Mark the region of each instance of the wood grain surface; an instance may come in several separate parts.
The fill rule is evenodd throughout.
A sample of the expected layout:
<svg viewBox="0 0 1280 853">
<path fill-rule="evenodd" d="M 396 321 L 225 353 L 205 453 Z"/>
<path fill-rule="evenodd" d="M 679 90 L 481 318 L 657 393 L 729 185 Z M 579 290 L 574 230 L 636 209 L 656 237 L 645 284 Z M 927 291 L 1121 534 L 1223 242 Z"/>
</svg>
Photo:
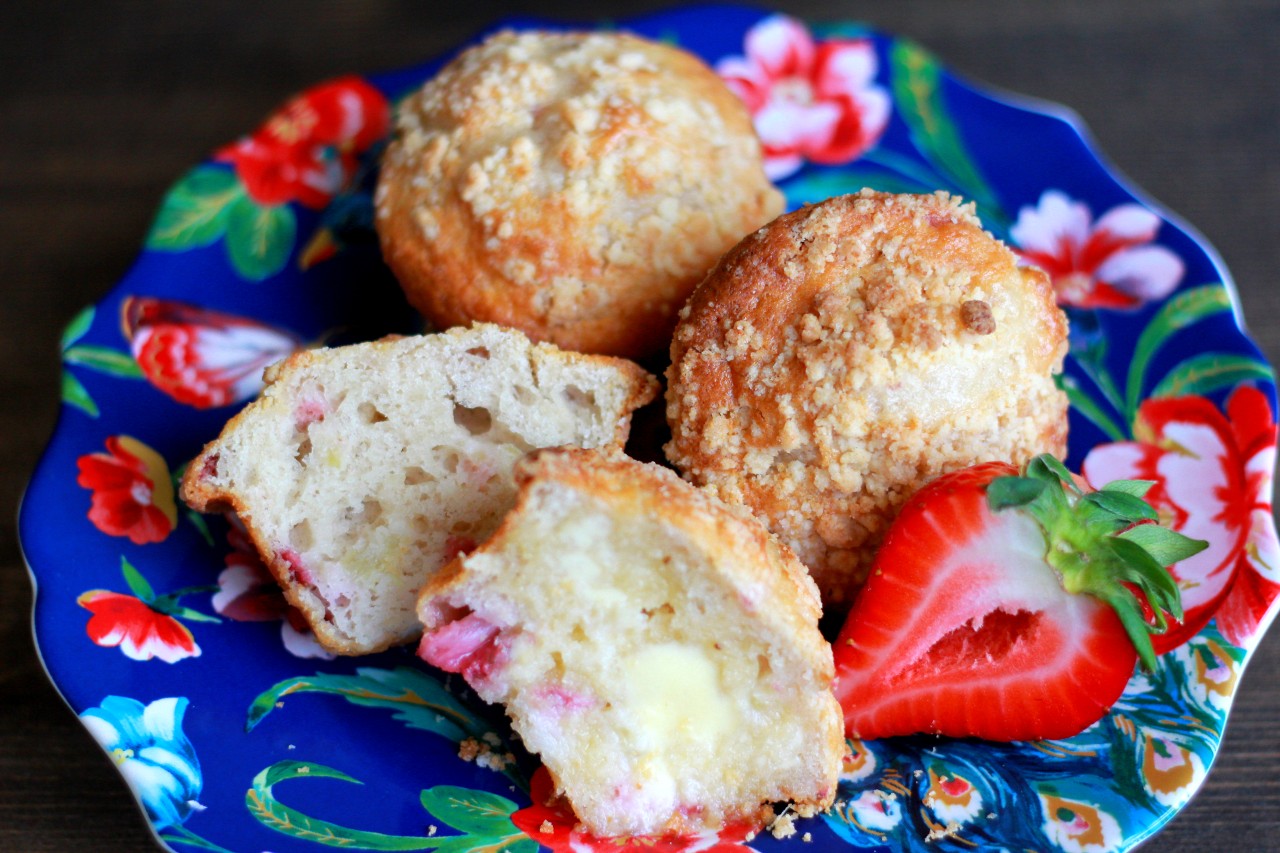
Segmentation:
<svg viewBox="0 0 1280 853">
<path fill-rule="evenodd" d="M 0 344 L 0 614 L 0 851 L 133 851 L 155 849 L 143 819 L 117 774 L 46 680 L 30 639 L 30 585 L 16 539 L 14 516 L 21 491 L 52 429 L 58 407 L 57 333 L 78 309 L 105 294 L 130 264 L 166 186 L 214 147 L 246 132 L 286 96 L 329 75 L 396 68 L 442 52 L 508 13 L 542 13 L 583 21 L 662 8 L 652 3 L 357 2 L 14 2 L 0 3 Z M 958 72 L 991 85 L 1069 105 L 1083 117 L 1112 163 L 1146 192 L 1208 236 L 1234 273 L 1253 335 L 1273 363 L 1280 357 L 1280 228 L 1274 215 L 1280 191 L 1280 4 L 1258 0 L 1077 0 L 1073 2 L 832 1 L 780 3 L 777 7 L 813 20 L 861 20 L 920 41 Z M 1165 851 L 1280 850 L 1280 633 L 1274 630 L 1249 665 L 1220 755 L 1203 790 L 1149 847 Z"/>
</svg>

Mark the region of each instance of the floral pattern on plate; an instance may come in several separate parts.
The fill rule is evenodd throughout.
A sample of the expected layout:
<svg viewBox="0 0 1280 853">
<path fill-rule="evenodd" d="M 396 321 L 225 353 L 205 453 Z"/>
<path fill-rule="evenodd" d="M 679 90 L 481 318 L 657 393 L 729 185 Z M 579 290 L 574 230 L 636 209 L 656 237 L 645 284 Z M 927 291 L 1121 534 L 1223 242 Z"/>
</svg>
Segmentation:
<svg viewBox="0 0 1280 853">
<path fill-rule="evenodd" d="M 1276 612 L 1280 581 L 1271 499 L 1276 441 L 1274 373 L 1241 330 L 1227 274 L 1204 245 L 1106 170 L 1068 118 L 1008 102 L 954 77 L 918 44 L 853 25 L 816 26 L 747 8 L 675 9 L 624 24 L 643 35 L 674 40 L 703 57 L 745 101 L 765 139 L 771 171 L 793 207 L 867 186 L 890 191 L 951 191 L 972 200 L 988 229 L 1051 273 L 1071 322 L 1071 351 L 1061 383 L 1072 404 L 1070 462 L 1092 480 L 1134 475 L 1154 480 L 1158 510 L 1180 530 L 1210 539 L 1211 550 L 1174 568 L 1188 603 L 1186 617 L 1152 673 L 1136 672 L 1119 703 L 1098 724 L 1068 740 L 1007 744 L 916 738 L 851 743 L 835 806 L 785 839 L 730 830 L 700 837 L 608 840 L 581 835 L 563 807 L 548 801 L 548 774 L 511 742 L 506 722 L 458 681 L 424 667 L 405 649 L 359 659 L 327 659 L 298 625 L 237 527 L 187 513 L 174 501 L 174 479 L 238 406 L 259 389 L 261 367 L 316 339 L 366 339 L 420 327 L 377 254 L 370 193 L 393 102 L 434 74 L 439 61 L 371 78 L 346 77 L 314 87 L 182 177 L 165 197 L 139 260 L 116 289 L 71 321 L 62 340 L 64 414 L 25 496 L 19 530 L 37 587 L 35 632 L 51 678 L 128 780 L 158 836 L 172 850 L 255 851 L 386 850 L 771 849 L 814 841 L 820 848 L 955 851 L 983 848 L 1125 851 L 1151 835 L 1183 806 L 1209 772 L 1245 662 Z"/>
</svg>

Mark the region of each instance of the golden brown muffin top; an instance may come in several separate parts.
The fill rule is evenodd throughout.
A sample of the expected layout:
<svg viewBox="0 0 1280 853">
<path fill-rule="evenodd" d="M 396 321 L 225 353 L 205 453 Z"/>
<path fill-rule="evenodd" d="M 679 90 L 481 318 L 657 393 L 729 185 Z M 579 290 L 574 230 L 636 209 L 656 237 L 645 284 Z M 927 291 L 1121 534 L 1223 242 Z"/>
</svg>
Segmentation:
<svg viewBox="0 0 1280 853">
<path fill-rule="evenodd" d="M 786 214 L 731 249 L 692 296 L 674 335 L 667 402 L 673 437 L 667 455 L 689 478 L 762 513 L 816 574 L 826 597 L 831 590 L 821 573 L 834 562 L 851 572 L 850 560 L 865 565 L 869 556 L 856 550 L 874 542 L 903 499 L 927 477 L 989 458 L 1011 458 L 1061 447 L 1065 432 L 1065 400 L 1051 382 L 1066 352 L 1066 324 L 1045 274 L 1019 265 L 1008 248 L 984 232 L 971 207 L 946 194 L 896 196 L 866 190 Z"/>
<path fill-rule="evenodd" d="M 759 144 L 745 108 L 706 64 L 680 49 L 621 33 L 502 32 L 461 54 L 399 110 L 397 140 L 388 151 L 379 192 L 379 229 L 387 233 L 388 218 L 408 220 L 383 238 L 392 266 L 402 273 L 397 242 L 424 241 L 426 255 L 415 260 L 436 269 L 437 283 L 454 293 L 422 296 L 428 316 L 439 312 L 451 323 L 476 318 L 512 325 L 566 347 L 633 356 L 662 349 L 682 300 L 725 249 L 781 210 L 781 196 L 764 177 Z"/>
</svg>

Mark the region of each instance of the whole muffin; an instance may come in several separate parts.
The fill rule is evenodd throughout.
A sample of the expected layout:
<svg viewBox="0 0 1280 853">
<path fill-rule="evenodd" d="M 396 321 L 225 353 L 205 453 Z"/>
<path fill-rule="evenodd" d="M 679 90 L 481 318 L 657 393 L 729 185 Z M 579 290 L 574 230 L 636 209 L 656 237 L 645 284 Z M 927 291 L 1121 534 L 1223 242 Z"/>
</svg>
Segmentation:
<svg viewBox="0 0 1280 853">
<path fill-rule="evenodd" d="M 726 249 L 781 211 L 784 200 L 764 175 L 760 145 L 744 106 L 702 61 L 676 48 L 620 33 L 502 32 L 463 52 L 400 107 L 396 136 L 385 154 L 376 198 L 378 230 L 385 256 L 412 304 L 442 328 L 480 319 L 518 328 L 533 338 L 578 351 L 637 357 L 665 349 L 677 312 L 693 288 Z"/>
<path fill-rule="evenodd" d="M 1067 324 L 1045 273 L 1019 265 L 1008 248 L 982 230 L 972 208 L 945 194 L 897 196 L 866 190 L 786 214 L 742 241 L 721 260 L 691 297 L 674 335 L 666 409 L 673 436 L 665 451 L 687 478 L 730 502 L 749 506 L 809 567 L 828 607 L 846 607 L 860 586 L 884 531 L 908 496 L 940 474 L 987 460 L 1005 460 L 1020 465 L 1041 452 L 1065 453 L 1067 401 L 1053 380 L 1065 357 Z"/>
</svg>

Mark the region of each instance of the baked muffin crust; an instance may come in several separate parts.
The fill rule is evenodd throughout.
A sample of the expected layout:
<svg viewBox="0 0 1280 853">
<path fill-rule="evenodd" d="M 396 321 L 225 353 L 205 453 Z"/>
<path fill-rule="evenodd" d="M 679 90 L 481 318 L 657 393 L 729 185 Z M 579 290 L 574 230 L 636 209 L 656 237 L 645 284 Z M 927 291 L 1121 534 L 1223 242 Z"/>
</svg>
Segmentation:
<svg viewBox="0 0 1280 853">
<path fill-rule="evenodd" d="M 782 197 L 764 176 L 760 146 L 745 108 L 705 64 L 683 50 L 620 33 L 501 32 L 460 55 L 400 107 L 396 136 L 385 156 L 377 194 L 377 225 L 386 259 L 401 282 L 411 303 L 435 324 L 445 327 L 480 319 L 522 329 L 532 338 L 575 350 L 636 357 L 663 350 L 684 299 L 720 255 L 744 235 L 782 211 Z"/>
<path fill-rule="evenodd" d="M 986 460 L 1026 461 L 1039 452 L 1065 453 L 1067 399 L 1053 381 L 1066 353 L 1066 321 L 1043 271 L 1018 265 L 1008 248 L 984 232 L 971 207 L 946 194 L 897 196 L 866 190 L 786 214 L 742 241 L 724 257 L 692 296 L 676 329 L 668 374 L 667 413 L 673 436 L 666 448 L 669 459 L 691 480 L 730 502 L 750 506 L 811 570 L 828 606 L 845 606 L 860 585 L 880 537 L 904 500 L 929 479 Z"/>
</svg>

